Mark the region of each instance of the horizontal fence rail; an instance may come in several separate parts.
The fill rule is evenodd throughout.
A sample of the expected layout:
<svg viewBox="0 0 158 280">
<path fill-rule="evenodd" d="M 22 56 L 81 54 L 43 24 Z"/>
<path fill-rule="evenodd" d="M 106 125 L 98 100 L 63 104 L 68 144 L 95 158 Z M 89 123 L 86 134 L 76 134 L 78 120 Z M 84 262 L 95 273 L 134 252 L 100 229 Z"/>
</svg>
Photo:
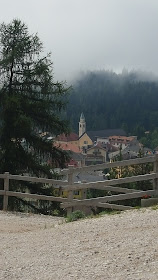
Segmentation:
<svg viewBox="0 0 158 280">
<path fill-rule="evenodd" d="M 141 181 L 145 181 L 153 179 L 158 178 L 158 174 L 155 173 L 149 174 L 134 176 L 124 178 L 114 179 L 102 181 L 93 182 L 85 183 L 75 183 L 70 186 L 66 185 L 68 186 L 62 187 L 63 191 L 64 189 L 68 190 L 72 190 L 85 189 L 89 188 L 98 189 L 106 189 L 103 187 L 114 185 L 126 183 L 137 182 Z"/>
<path fill-rule="evenodd" d="M 16 192 L 10 191 L 6 191 L 6 193 L 4 193 L 8 196 L 10 196 L 15 197 L 13 196 L 19 197 L 26 198 L 24 197 L 28 198 L 40 200 L 51 201 L 60 201 L 58 202 L 68 201 L 67 198 L 58 197 L 52 196 L 41 195 L 26 193 Z"/>
<path fill-rule="evenodd" d="M 93 165 L 81 167 L 71 168 L 72 171 L 81 172 L 86 171 L 101 170 L 109 168 L 120 167 L 135 165 L 146 163 L 150 163 L 155 162 L 155 156 L 149 156 L 151 157 L 146 157 L 134 159 L 121 161 L 113 162 L 109 163 L 111 162 L 106 163 Z"/>
<path fill-rule="evenodd" d="M 100 164 L 88 166 L 73 168 L 68 169 L 61 172 L 61 174 L 65 174 L 67 176 L 67 180 L 60 180 L 41 178 L 27 176 L 15 175 L 10 174 L 6 171 L 4 174 L 0 174 L 0 178 L 4 180 L 4 189 L 0 191 L 0 196 L 3 196 L 3 210 L 6 211 L 8 207 L 8 197 L 14 197 L 34 199 L 39 200 L 52 201 L 56 201 L 61 203 L 59 207 L 67 209 L 67 213 L 71 213 L 76 207 L 98 207 L 124 210 L 128 209 L 132 209 L 132 207 L 128 206 L 113 204 L 111 202 L 143 197 L 144 195 L 157 196 L 158 194 L 158 155 L 153 156 L 109 163 Z M 76 173 L 81 172 L 94 171 L 107 169 L 117 167 L 115 168 L 121 167 L 138 165 L 148 163 L 153 163 L 154 167 L 152 172 L 148 174 L 134 176 L 122 178 L 101 181 L 84 183 L 74 183 L 73 177 Z M 9 184 L 10 180 L 23 181 L 35 183 L 40 183 L 52 185 L 54 187 L 59 190 L 60 196 L 50 196 L 44 195 L 34 194 L 27 192 L 18 192 L 9 190 Z M 144 191 L 121 187 L 116 185 L 136 182 L 140 182 L 142 181 L 153 181 L 153 189 Z M 120 194 L 94 198 L 86 199 L 86 189 L 95 189 L 104 190 L 112 192 L 120 193 Z M 73 191 L 81 191 L 81 199 L 74 199 Z M 66 190 L 67 194 L 67 198 L 62 197 L 61 192 Z"/>
<path fill-rule="evenodd" d="M 13 175 L 9 175 L 9 179 L 12 180 L 25 181 L 29 181 L 35 183 L 41 183 L 50 184 L 57 185 L 55 184 L 60 185 L 58 184 L 63 185 L 67 185 L 68 183 L 67 181 L 59 180 L 50 179 L 42 178 L 33 177 L 27 176 Z"/>
<path fill-rule="evenodd" d="M 88 199 L 80 200 L 75 199 L 70 203 L 71 202 L 62 203 L 61 206 L 62 208 L 66 208 L 71 206 L 84 205 L 96 206 L 99 202 L 106 202 L 117 201 L 129 199 L 135 198 L 139 198 L 143 196 L 144 196 L 144 194 L 150 195 L 154 195 L 156 194 L 155 190 L 149 190 L 147 191 L 134 192 L 127 194 L 112 195 L 110 196 L 100 197 Z"/>
</svg>

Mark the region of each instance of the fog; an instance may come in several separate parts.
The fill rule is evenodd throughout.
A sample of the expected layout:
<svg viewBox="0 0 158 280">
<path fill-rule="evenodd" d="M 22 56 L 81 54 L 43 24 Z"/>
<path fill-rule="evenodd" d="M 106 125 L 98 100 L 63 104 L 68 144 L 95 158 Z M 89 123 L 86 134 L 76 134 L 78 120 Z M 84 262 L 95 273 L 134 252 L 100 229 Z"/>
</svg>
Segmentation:
<svg viewBox="0 0 158 280">
<path fill-rule="evenodd" d="M 70 81 L 82 71 L 92 70 L 111 70 L 120 73 L 124 67 L 129 71 L 134 70 L 152 72 L 158 76 L 158 1 L 156 0 L 64 0 L 29 0 L 25 1 L 17 0 L 0 0 L 1 22 L 9 23 L 14 18 L 20 19 L 27 24 L 31 34 L 37 32 L 44 45 L 44 52 L 51 52 L 54 65 L 54 77 L 58 80 L 65 80 Z"/>
</svg>

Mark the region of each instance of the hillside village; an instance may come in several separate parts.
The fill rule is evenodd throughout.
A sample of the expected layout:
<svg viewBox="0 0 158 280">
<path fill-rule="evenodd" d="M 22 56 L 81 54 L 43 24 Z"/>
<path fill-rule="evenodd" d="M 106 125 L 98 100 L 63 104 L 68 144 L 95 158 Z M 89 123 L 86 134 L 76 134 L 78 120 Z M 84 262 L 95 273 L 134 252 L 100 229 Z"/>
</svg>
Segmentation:
<svg viewBox="0 0 158 280">
<path fill-rule="evenodd" d="M 81 113 L 78 126 L 78 133 L 72 132 L 68 135 L 63 134 L 59 135 L 55 138 L 50 135 L 46 133 L 42 134 L 41 137 L 47 138 L 48 141 L 53 141 L 53 145 L 59 149 L 69 152 L 70 156 L 70 160 L 66 165 L 67 168 L 74 167 L 82 167 L 91 165 L 100 164 L 107 162 L 112 162 L 120 160 L 125 160 L 134 159 L 140 157 L 144 157 L 150 156 L 158 152 L 156 147 L 154 151 L 144 146 L 138 141 L 137 136 L 128 136 L 124 130 L 119 128 L 115 129 L 108 129 L 96 131 L 87 131 L 86 126 L 86 121 L 85 117 L 83 113 Z M 76 176 L 74 178 L 74 182 L 92 182 L 101 181 L 109 179 L 109 174 L 101 171 L 97 171 L 95 172 L 82 172 L 76 173 Z M 120 172 L 118 172 L 117 177 L 121 177 Z M 79 193 L 78 191 L 76 198 L 79 198 Z M 57 167 L 57 172 L 59 171 Z M 65 198 L 67 195 L 65 193 Z"/>
<path fill-rule="evenodd" d="M 125 131 L 122 129 L 110 129 L 95 131 L 86 131 L 86 120 L 83 113 L 81 113 L 79 124 L 79 130 L 78 134 L 73 132 L 68 135 L 62 134 L 58 136 L 55 140 L 55 145 L 59 148 L 68 151 L 70 151 L 71 159 L 67 164 L 67 166 L 79 167 L 84 166 L 104 163 L 108 161 L 115 161 L 117 156 L 121 153 L 122 159 L 131 159 L 139 157 L 141 153 L 145 156 L 154 154 L 157 151 L 153 151 L 145 147 L 138 141 L 137 136 L 127 136 Z"/>
</svg>

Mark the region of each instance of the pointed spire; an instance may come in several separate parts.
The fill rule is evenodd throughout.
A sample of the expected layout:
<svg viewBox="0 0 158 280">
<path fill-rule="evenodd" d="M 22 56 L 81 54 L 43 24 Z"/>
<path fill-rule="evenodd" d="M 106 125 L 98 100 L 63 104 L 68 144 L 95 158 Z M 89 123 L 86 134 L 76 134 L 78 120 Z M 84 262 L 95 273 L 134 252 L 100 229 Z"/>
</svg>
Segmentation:
<svg viewBox="0 0 158 280">
<path fill-rule="evenodd" d="M 82 118 L 82 120 L 86 120 L 85 119 L 83 112 L 82 112 L 80 117 L 80 121 Z"/>
</svg>

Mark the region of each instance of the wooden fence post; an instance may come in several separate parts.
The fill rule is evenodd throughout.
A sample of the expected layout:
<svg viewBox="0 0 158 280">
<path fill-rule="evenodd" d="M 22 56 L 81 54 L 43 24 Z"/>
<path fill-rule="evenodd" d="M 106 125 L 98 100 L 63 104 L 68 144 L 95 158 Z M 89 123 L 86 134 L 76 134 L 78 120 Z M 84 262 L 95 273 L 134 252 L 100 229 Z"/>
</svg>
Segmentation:
<svg viewBox="0 0 158 280">
<path fill-rule="evenodd" d="M 5 172 L 6 177 L 4 179 L 4 190 L 5 192 L 3 200 L 3 211 L 7 211 L 8 205 L 8 195 L 6 195 L 6 191 L 10 190 L 9 189 L 9 172 Z"/>
<path fill-rule="evenodd" d="M 86 199 L 87 195 L 87 189 L 82 189 L 81 192 L 81 200 Z"/>
<path fill-rule="evenodd" d="M 154 173 L 158 173 L 158 154 L 155 155 L 154 169 Z M 153 181 L 153 188 L 157 193 L 158 191 L 158 178 L 155 178 Z M 155 194 L 158 195 L 158 193 Z"/>
<path fill-rule="evenodd" d="M 81 200 L 88 198 L 87 197 L 87 189 L 82 189 L 80 190 L 81 194 Z M 86 180 L 82 180 L 82 183 L 86 183 L 87 181 Z"/>
<path fill-rule="evenodd" d="M 72 173 L 68 173 L 68 185 L 72 185 L 73 181 L 73 173 L 71 172 Z M 68 192 L 68 201 L 71 202 L 72 202 L 73 198 L 73 192 L 74 191 L 70 190 Z M 67 210 L 67 215 L 71 214 L 73 210 L 73 207 L 68 207 Z"/>
</svg>

